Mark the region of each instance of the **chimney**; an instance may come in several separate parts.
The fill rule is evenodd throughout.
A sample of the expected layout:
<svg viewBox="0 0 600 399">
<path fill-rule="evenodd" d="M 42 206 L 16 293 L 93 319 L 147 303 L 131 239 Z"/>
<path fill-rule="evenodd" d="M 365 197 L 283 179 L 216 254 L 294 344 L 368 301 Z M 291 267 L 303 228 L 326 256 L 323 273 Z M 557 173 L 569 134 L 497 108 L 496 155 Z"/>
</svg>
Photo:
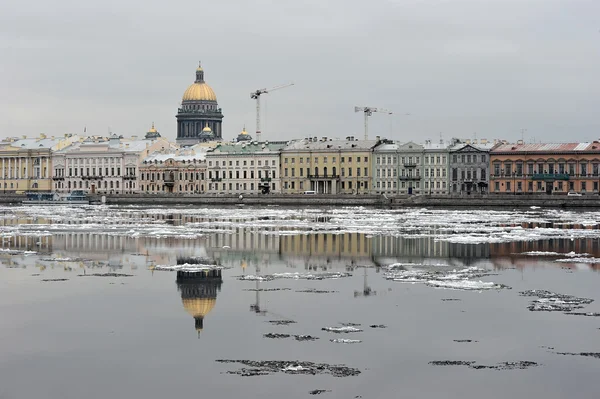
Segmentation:
<svg viewBox="0 0 600 399">
<path fill-rule="evenodd" d="M 467 144 L 471 144 L 471 140 L 470 139 L 466 139 L 465 142 Z"/>
<path fill-rule="evenodd" d="M 480 143 L 483 144 L 487 144 L 487 139 L 481 139 Z"/>
<path fill-rule="evenodd" d="M 517 139 L 517 144 L 519 145 L 523 145 L 524 144 L 523 140 L 519 139 L 518 141 Z"/>
</svg>

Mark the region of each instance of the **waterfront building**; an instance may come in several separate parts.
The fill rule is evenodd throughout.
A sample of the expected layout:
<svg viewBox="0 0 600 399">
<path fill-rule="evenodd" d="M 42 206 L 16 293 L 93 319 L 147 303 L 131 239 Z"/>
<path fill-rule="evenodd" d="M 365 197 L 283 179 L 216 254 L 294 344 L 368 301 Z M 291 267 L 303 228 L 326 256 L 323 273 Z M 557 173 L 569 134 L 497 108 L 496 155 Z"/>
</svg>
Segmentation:
<svg viewBox="0 0 600 399">
<path fill-rule="evenodd" d="M 37 138 L 8 139 L 0 143 L 0 155 L 2 171 L 0 174 L 3 193 L 9 192 L 34 191 L 50 191 L 52 187 L 52 171 L 53 165 L 52 152 L 60 150 L 79 140 L 77 135 L 68 135 L 58 138 L 49 138 L 42 134 Z"/>
<path fill-rule="evenodd" d="M 223 116 L 222 111 L 217 102 L 217 98 L 213 90 L 204 80 L 204 70 L 200 65 L 196 71 L 196 77 L 195 82 L 190 85 L 183 94 L 181 106 L 178 110 L 177 117 L 177 136 L 176 143 L 182 146 L 190 146 L 199 142 L 203 142 L 222 139 L 222 122 Z"/>
<path fill-rule="evenodd" d="M 146 157 L 141 163 L 139 167 L 140 177 L 140 191 L 144 193 L 151 194 L 177 193 L 184 194 L 197 194 L 206 192 L 206 155 L 207 149 L 201 147 L 193 146 L 191 147 L 168 151 L 162 150 L 154 152 Z"/>
<path fill-rule="evenodd" d="M 399 183 L 398 194 L 418 194 L 424 192 L 423 188 L 425 187 L 423 179 L 424 163 L 424 146 L 413 142 L 408 142 L 398 146 L 398 165 L 399 169 L 398 176 Z"/>
<path fill-rule="evenodd" d="M 588 194 L 597 194 L 599 189 L 600 175 L 600 142 L 568 143 L 525 143 L 520 139 L 516 144 L 502 143 L 490 151 L 490 157 L 491 173 L 490 177 L 491 187 L 490 192 L 496 194 L 565 194 L 570 191 Z"/>
<path fill-rule="evenodd" d="M 423 193 L 431 195 L 442 195 L 448 193 L 448 170 L 449 166 L 448 157 L 449 156 L 448 145 L 442 139 L 439 143 L 434 143 L 430 140 L 426 140 L 424 147 L 423 174 L 424 188 Z"/>
<path fill-rule="evenodd" d="M 243 194 L 241 193 L 256 194 L 280 193 L 281 189 L 279 170 L 279 151 L 288 143 L 283 141 L 273 142 L 242 141 L 237 143 L 219 143 L 215 148 L 209 149 L 206 155 L 207 169 L 207 185 L 209 193 Z"/>
<path fill-rule="evenodd" d="M 376 194 L 388 194 L 392 195 L 398 193 L 398 187 L 399 183 L 398 178 L 398 149 L 401 144 L 389 141 L 384 141 L 373 149 L 373 164 L 372 168 L 373 172 L 372 187 L 372 192 Z"/>
<path fill-rule="evenodd" d="M 153 140 L 138 140 L 136 136 L 131 139 L 126 139 L 116 134 L 112 134 L 109 138 L 103 137 L 88 137 L 80 141 L 74 142 L 68 146 L 52 153 L 53 167 L 52 172 L 53 190 L 59 192 L 70 192 L 74 190 L 82 190 L 89 193 L 110 194 L 137 193 L 139 189 L 139 163 L 151 152 L 161 149 L 168 149 L 171 145 L 167 140 L 161 137 Z"/>
<path fill-rule="evenodd" d="M 283 193 L 301 193 L 308 190 L 314 191 L 320 194 L 366 194 L 370 192 L 372 185 L 372 179 L 371 174 L 373 149 L 379 144 L 381 140 L 357 140 L 352 136 L 348 136 L 345 140 L 314 137 L 293 141 L 281 151 L 281 176 Z"/>
<path fill-rule="evenodd" d="M 475 140 L 468 140 L 462 141 L 457 139 L 453 139 L 449 151 L 449 178 L 450 192 L 453 194 L 487 193 L 489 185 L 489 152 L 496 144 L 485 139 Z"/>
</svg>

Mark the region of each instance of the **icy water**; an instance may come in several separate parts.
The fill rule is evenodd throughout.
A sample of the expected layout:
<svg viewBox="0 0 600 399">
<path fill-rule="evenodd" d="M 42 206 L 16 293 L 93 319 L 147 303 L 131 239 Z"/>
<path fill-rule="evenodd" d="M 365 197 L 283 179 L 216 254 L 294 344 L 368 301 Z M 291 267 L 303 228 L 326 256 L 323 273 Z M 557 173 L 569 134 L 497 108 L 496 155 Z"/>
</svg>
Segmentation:
<svg viewBox="0 0 600 399">
<path fill-rule="evenodd" d="M 394 210 L 359 208 L 286 209 L 280 208 L 113 207 L 0 207 L 0 398 L 163 398 L 168 397 L 323 398 L 596 398 L 600 393 L 596 375 L 600 365 L 600 278 L 597 269 L 600 259 L 600 212 L 572 212 L 546 209 L 465 211 L 416 209 Z M 223 279 L 177 281 L 175 269 L 222 267 Z"/>
</svg>

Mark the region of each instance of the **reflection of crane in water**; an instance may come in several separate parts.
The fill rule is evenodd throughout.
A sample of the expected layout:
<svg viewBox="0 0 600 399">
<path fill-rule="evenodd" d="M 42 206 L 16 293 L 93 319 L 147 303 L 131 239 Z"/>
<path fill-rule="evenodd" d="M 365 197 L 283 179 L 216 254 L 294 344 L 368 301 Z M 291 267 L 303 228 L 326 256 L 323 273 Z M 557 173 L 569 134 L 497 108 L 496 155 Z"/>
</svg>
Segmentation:
<svg viewBox="0 0 600 399">
<path fill-rule="evenodd" d="M 250 310 L 256 313 L 256 314 L 263 315 L 263 316 L 267 313 L 266 310 L 261 310 L 260 303 L 260 282 L 258 278 L 260 275 L 260 270 L 259 261 L 257 261 L 255 266 L 257 279 L 256 282 L 256 292 L 255 303 L 250 305 Z"/>
<path fill-rule="evenodd" d="M 363 284 L 363 288 L 362 292 L 360 291 L 355 290 L 354 293 L 354 297 L 363 296 L 365 297 L 377 294 L 375 290 L 374 292 L 368 284 L 367 275 L 367 267 L 363 265 L 364 275 Z"/>
</svg>

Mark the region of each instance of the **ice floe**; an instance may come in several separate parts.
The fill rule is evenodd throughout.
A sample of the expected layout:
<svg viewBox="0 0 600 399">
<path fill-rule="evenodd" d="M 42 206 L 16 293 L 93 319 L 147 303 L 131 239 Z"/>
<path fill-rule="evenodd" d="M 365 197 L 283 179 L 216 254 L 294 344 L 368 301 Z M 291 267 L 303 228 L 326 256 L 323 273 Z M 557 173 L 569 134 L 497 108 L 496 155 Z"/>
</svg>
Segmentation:
<svg viewBox="0 0 600 399">
<path fill-rule="evenodd" d="M 197 271 L 208 270 L 223 269 L 223 266 L 217 266 L 213 264 L 193 264 L 186 263 L 178 265 L 158 265 L 154 266 L 154 270 L 163 271 Z"/>
<path fill-rule="evenodd" d="M 361 340 L 353 339 L 330 339 L 330 342 L 336 343 L 351 344 L 359 343 L 363 342 Z"/>
<path fill-rule="evenodd" d="M 302 273 L 296 272 L 292 273 L 289 272 L 285 273 L 276 273 L 268 275 L 248 275 L 238 276 L 238 280 L 255 281 L 271 281 L 277 279 L 309 280 L 313 280 L 336 279 L 353 276 L 352 274 L 347 272 L 334 272 L 312 273 Z"/>
<path fill-rule="evenodd" d="M 560 294 L 545 290 L 529 290 L 518 293 L 522 296 L 533 297 L 537 297 L 538 299 L 533 300 L 527 308 L 531 311 L 539 311 L 556 312 L 554 311 L 570 312 L 575 309 L 580 309 L 593 302 L 593 299 L 585 298 L 581 298 L 569 295 Z"/>
<path fill-rule="evenodd" d="M 340 327 L 325 327 L 321 329 L 324 331 L 336 333 L 349 333 L 362 332 L 363 330 L 353 326 L 344 326 Z"/>
<path fill-rule="evenodd" d="M 384 276 L 386 279 L 400 282 L 417 283 L 423 283 L 431 287 L 471 291 L 511 288 L 505 285 L 492 282 L 476 281 L 475 279 L 491 275 L 491 272 L 475 267 L 469 267 L 457 270 L 456 269 L 426 268 L 416 268 L 408 270 L 399 270 L 398 264 L 394 264 L 388 267 L 388 271 Z"/>
</svg>

